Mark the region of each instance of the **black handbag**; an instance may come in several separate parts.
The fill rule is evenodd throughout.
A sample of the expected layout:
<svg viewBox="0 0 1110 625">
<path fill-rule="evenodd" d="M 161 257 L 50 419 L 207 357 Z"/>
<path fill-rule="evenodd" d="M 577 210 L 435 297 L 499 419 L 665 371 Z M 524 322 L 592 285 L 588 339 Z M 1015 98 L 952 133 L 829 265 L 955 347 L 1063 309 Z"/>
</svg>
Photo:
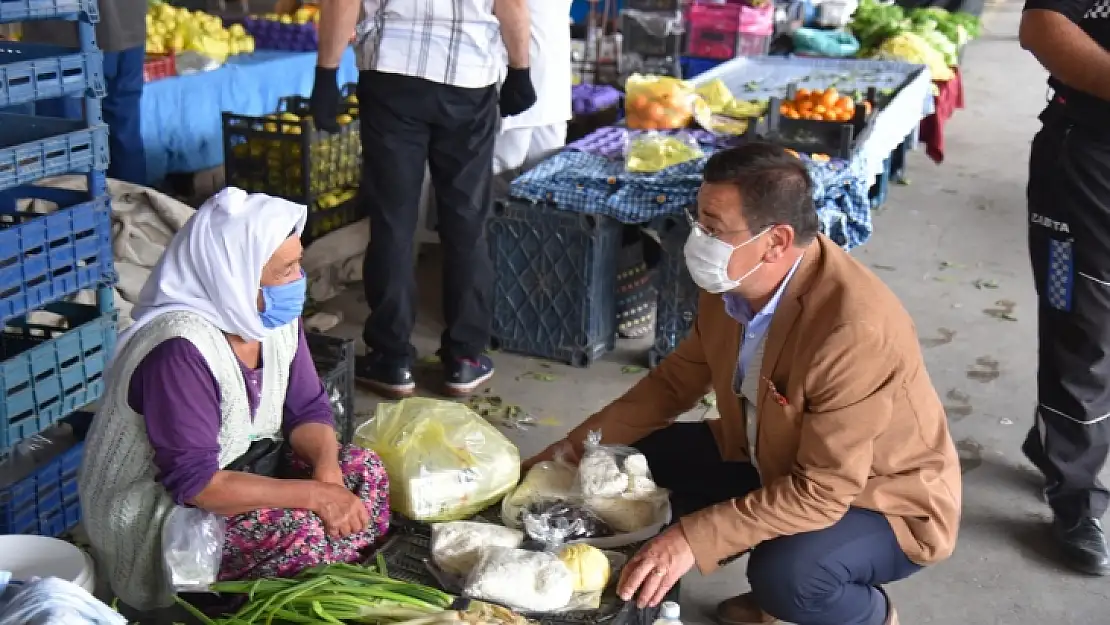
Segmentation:
<svg viewBox="0 0 1110 625">
<path fill-rule="evenodd" d="M 228 465 L 224 470 L 244 472 L 274 478 L 282 478 L 289 476 L 289 459 L 291 455 L 291 449 L 285 441 L 270 439 L 262 439 L 252 443 L 247 451 Z"/>
</svg>

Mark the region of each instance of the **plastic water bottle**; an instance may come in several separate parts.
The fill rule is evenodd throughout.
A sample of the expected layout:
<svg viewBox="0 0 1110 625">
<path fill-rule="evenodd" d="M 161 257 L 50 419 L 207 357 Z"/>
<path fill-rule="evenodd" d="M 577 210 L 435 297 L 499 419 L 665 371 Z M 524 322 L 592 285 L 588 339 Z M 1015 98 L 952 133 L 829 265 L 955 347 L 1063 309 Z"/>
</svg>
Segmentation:
<svg viewBox="0 0 1110 625">
<path fill-rule="evenodd" d="M 677 602 L 669 601 L 661 603 L 658 618 L 654 621 L 653 625 L 682 625 L 680 619 L 680 607 Z"/>
</svg>

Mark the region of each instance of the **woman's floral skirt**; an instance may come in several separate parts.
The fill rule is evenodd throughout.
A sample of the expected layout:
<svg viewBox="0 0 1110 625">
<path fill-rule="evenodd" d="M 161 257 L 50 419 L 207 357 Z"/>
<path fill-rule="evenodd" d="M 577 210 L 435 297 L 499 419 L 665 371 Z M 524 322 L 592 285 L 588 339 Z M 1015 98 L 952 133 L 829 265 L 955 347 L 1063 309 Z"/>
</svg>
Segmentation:
<svg viewBox="0 0 1110 625">
<path fill-rule="evenodd" d="M 387 533 L 390 515 L 388 476 L 380 458 L 371 451 L 347 445 L 340 449 L 340 463 L 346 487 L 363 500 L 370 520 L 367 530 L 342 538 L 328 537 L 322 518 L 306 509 L 264 509 L 228 517 L 220 576 L 221 580 L 253 579 L 263 577 L 291 577 L 308 568 L 323 564 L 356 562 L 362 559 L 372 545 Z M 311 469 L 304 461 L 293 459 L 294 470 L 303 471 L 305 479 L 311 477 Z"/>
</svg>

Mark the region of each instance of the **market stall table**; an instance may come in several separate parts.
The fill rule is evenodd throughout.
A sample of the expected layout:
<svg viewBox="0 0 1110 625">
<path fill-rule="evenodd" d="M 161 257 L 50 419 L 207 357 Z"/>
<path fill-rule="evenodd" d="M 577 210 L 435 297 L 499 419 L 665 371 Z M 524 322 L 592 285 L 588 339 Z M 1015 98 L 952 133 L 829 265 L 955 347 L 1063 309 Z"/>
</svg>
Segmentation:
<svg viewBox="0 0 1110 625">
<path fill-rule="evenodd" d="M 513 182 L 509 201 L 495 211 L 489 228 L 497 281 L 495 285 L 494 338 L 499 347 L 585 366 L 614 346 L 613 309 L 616 258 L 622 224 L 641 224 L 656 232 L 663 251 L 657 278 L 657 330 L 648 363 L 654 364 L 671 351 L 688 332 L 696 311 L 698 291 L 685 270 L 681 249 L 689 229 L 683 211 L 694 204 L 707 155 L 652 173 L 630 173 L 622 158 L 628 131 L 620 128 L 603 129 L 545 161 Z M 758 57 L 734 59 L 696 78 L 699 85 L 720 77 L 736 99 L 751 100 L 785 96 L 789 84 L 812 89 L 836 88 L 845 93 L 873 88 L 890 91 L 848 159 L 801 157 L 814 180 L 814 200 L 822 232 L 848 250 L 867 242 L 872 233 L 870 188 L 873 182 L 888 180 L 891 153 L 911 139 L 932 104 L 932 83 L 925 67 L 893 62 L 799 58 Z M 706 155 L 729 144 L 703 132 L 693 131 Z M 553 273 L 561 278 L 554 284 L 550 278 Z"/>
<path fill-rule="evenodd" d="M 142 134 L 147 160 L 148 185 L 155 186 L 171 173 L 192 173 L 219 166 L 224 162 L 221 113 L 225 111 L 249 115 L 262 115 L 274 111 L 280 97 L 292 95 L 309 96 L 313 82 L 317 54 L 261 51 L 254 54 L 232 57 L 225 66 L 213 71 L 158 80 L 145 85 L 141 104 Z M 339 72 L 339 83 L 356 82 L 357 78 L 353 49 L 344 53 Z"/>
</svg>

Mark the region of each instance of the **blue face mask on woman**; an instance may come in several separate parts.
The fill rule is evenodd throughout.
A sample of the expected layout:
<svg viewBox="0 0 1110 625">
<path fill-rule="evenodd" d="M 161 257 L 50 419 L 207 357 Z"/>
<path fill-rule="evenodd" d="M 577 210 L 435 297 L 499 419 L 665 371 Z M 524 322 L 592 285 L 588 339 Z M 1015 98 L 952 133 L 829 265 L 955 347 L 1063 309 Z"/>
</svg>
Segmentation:
<svg viewBox="0 0 1110 625">
<path fill-rule="evenodd" d="M 294 281 L 279 285 L 261 287 L 264 310 L 259 313 L 263 326 L 270 329 L 281 327 L 292 322 L 302 315 L 306 297 L 306 279 L 303 274 L 300 278 Z"/>
</svg>

